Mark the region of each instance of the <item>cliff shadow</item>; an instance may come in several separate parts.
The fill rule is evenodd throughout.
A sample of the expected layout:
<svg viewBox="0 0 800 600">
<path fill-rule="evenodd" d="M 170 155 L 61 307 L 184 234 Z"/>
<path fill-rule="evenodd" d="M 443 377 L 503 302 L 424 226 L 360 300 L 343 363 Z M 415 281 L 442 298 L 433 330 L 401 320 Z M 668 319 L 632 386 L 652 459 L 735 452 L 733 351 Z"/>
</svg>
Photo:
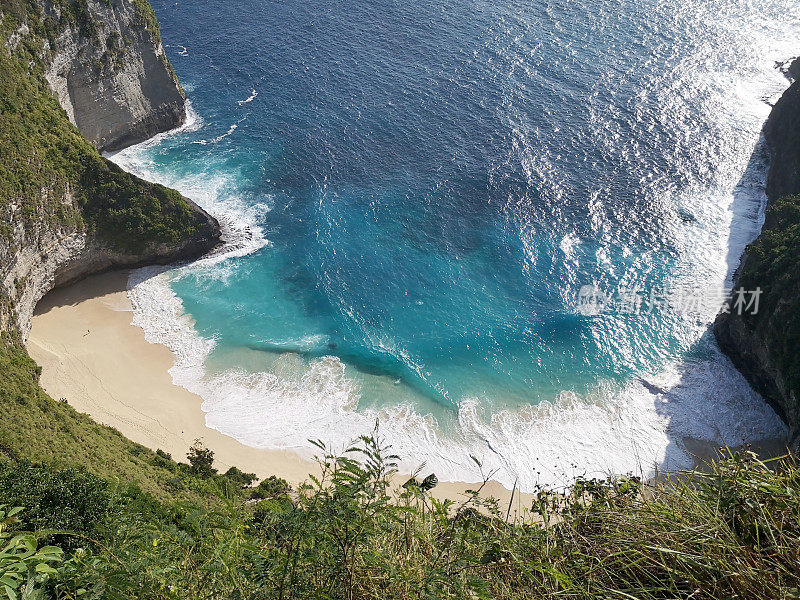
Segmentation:
<svg viewBox="0 0 800 600">
<path fill-rule="evenodd" d="M 780 420 L 764 399 L 756 392 L 719 347 L 713 332 L 713 322 L 685 356 L 678 370 L 678 381 L 665 390 L 639 380 L 652 395 L 657 414 L 667 422 L 668 443 L 663 460 L 657 467 L 661 473 L 673 471 L 685 464 L 687 455 L 699 467 L 718 457 L 723 444 L 733 449 L 740 449 L 745 445 L 765 457 L 779 456 L 786 453 L 788 442 L 786 427 L 780 434 Z M 766 180 L 769 164 L 769 151 L 762 131 L 742 176 L 735 186 L 729 210 L 732 214 L 728 234 L 728 250 L 725 258 L 727 270 L 725 284 L 726 291 L 732 289 L 736 272 L 745 249 L 760 233 L 767 201 Z M 759 436 L 758 431 L 775 430 L 776 435 Z"/>
<path fill-rule="evenodd" d="M 110 303 L 117 310 L 122 310 L 119 299 L 112 301 L 115 296 L 127 291 L 129 270 L 117 270 L 89 276 L 77 282 L 53 289 L 44 296 L 37 304 L 34 311 L 34 317 L 45 314 L 54 309 L 67 306 L 75 306 L 81 303 L 92 300 L 103 300 Z"/>
</svg>

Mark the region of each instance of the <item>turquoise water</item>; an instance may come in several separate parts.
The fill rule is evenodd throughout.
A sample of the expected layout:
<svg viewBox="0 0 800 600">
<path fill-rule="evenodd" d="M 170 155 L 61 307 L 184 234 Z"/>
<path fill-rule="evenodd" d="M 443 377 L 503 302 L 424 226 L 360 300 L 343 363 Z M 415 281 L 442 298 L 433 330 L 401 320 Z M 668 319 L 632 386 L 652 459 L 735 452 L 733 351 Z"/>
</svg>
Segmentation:
<svg viewBox="0 0 800 600">
<path fill-rule="evenodd" d="M 227 255 L 162 276 L 206 345 L 179 382 L 203 393 L 208 424 L 253 445 L 300 448 L 308 437 L 343 443 L 380 418 L 387 436 L 413 461 L 432 461 L 445 476 L 465 478 L 463 455 L 489 455 L 511 476 L 533 481 L 533 462 L 544 456 L 578 462 L 578 468 L 629 468 L 640 450 L 648 463 L 681 463 L 667 449 L 686 434 L 728 443 L 781 432 L 779 423 L 719 354 L 706 332 L 717 308 L 712 299 L 693 311 L 661 303 L 650 310 L 582 315 L 576 303 L 581 286 L 594 285 L 609 295 L 636 289 L 645 303 L 685 290 L 707 299 L 719 294 L 743 246 L 759 229 L 765 157 L 757 144 L 770 99 L 787 85 L 774 63 L 789 57 L 800 27 L 783 2 L 670 3 L 656 2 L 312 2 L 169 3 L 155 0 L 167 52 L 190 98 L 194 117 L 185 130 L 118 155 L 116 160 L 148 177 L 176 186 L 224 220 L 231 243 Z M 725 406 L 705 404 L 723 394 Z"/>
</svg>

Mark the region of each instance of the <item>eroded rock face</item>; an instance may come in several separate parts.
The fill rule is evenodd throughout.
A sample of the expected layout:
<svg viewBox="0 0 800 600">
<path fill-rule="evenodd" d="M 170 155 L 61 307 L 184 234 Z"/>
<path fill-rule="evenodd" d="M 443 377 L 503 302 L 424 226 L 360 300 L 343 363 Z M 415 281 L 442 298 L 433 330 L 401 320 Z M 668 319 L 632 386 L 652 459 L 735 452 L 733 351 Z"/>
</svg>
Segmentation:
<svg viewBox="0 0 800 600">
<path fill-rule="evenodd" d="M 789 437 L 791 450 L 796 453 L 800 450 L 800 404 L 795 392 L 788 384 L 785 374 L 776 366 L 771 349 L 785 341 L 786 321 L 794 311 L 793 303 L 798 301 L 794 298 L 786 298 L 780 302 L 757 329 L 740 316 L 735 314 L 722 314 L 718 316 L 714 325 L 714 332 L 720 347 L 731 359 L 734 364 L 745 377 L 755 390 L 759 392 L 772 407 L 778 415 L 789 427 Z"/>
<path fill-rule="evenodd" d="M 142 141 L 156 134 L 179 126 L 185 119 L 185 97 L 165 56 L 158 32 L 132 0 L 87 0 L 87 14 L 84 23 L 70 23 L 55 39 L 45 73 L 47 80 L 70 119 L 91 142 L 102 151 L 117 150 Z M 46 14 L 59 15 L 61 8 L 50 0 L 39 0 Z"/>
<path fill-rule="evenodd" d="M 220 230 L 218 222 L 201 208 L 186 199 L 193 209 L 196 233 L 191 237 L 174 244 L 151 244 L 135 254 L 127 253 L 114 248 L 88 233 L 82 228 L 53 228 L 44 225 L 33 227 L 17 227 L 15 233 L 16 251 L 4 255 L 0 247 L 0 256 L 7 259 L 8 268 L 2 270 L 3 279 L 0 284 L 15 308 L 16 325 L 25 340 L 28 335 L 35 306 L 47 292 L 56 287 L 74 282 L 90 275 L 120 268 L 131 268 L 152 264 L 165 264 L 194 259 L 206 253 L 220 242 Z"/>
<path fill-rule="evenodd" d="M 789 71 L 796 79 L 773 108 L 764 129 L 764 133 L 770 150 L 771 160 L 766 189 L 768 197 L 772 200 L 800 193 L 800 78 L 800 58 L 792 63 Z"/>
</svg>

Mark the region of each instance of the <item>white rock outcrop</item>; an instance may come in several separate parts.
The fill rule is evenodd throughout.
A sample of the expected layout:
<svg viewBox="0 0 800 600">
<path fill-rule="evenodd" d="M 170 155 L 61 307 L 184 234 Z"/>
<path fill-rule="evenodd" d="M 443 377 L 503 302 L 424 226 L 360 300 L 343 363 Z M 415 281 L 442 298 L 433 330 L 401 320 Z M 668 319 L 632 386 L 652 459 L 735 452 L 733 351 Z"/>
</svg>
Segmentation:
<svg viewBox="0 0 800 600">
<path fill-rule="evenodd" d="M 86 0 L 85 23 L 70 23 L 56 38 L 50 53 L 45 77 L 71 120 L 91 142 L 101 150 L 116 150 L 144 140 L 160 132 L 175 128 L 185 120 L 185 97 L 167 60 L 157 31 L 150 31 L 155 27 L 133 0 Z M 61 9 L 59 3 L 48 0 L 38 0 L 44 12 L 58 19 Z"/>
</svg>

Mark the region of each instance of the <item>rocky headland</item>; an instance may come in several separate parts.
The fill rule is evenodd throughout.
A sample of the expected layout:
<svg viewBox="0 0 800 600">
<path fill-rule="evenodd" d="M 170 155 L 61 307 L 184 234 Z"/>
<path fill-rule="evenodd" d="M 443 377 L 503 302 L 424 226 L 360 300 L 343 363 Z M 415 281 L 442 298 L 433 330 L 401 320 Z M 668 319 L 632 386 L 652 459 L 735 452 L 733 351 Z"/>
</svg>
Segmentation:
<svg viewBox="0 0 800 600">
<path fill-rule="evenodd" d="M 721 313 L 715 322 L 714 331 L 720 346 L 752 385 L 769 403 L 789 427 L 790 445 L 796 451 L 800 449 L 800 337 L 800 78 L 800 59 L 796 59 L 789 68 L 788 75 L 795 79 L 773 108 L 763 131 L 771 158 L 766 190 L 769 200 L 764 225 L 758 239 L 748 247 L 737 272 L 735 288 L 762 289 L 758 314 Z"/>
<path fill-rule="evenodd" d="M 17 329 L 25 338 L 36 303 L 52 288 L 104 270 L 197 258 L 212 248 L 221 240 L 218 222 L 179 192 L 135 178 L 103 158 L 99 152 L 120 149 L 181 125 L 185 119 L 185 97 L 162 47 L 157 21 L 148 3 L 137 0 L 82 0 L 74 2 L 13 0 L 0 5 L 0 59 L 3 75 L 0 94 L 5 99 L 0 112 L 0 142 L 6 150 L 0 158 L 0 279 L 0 330 Z"/>
</svg>

